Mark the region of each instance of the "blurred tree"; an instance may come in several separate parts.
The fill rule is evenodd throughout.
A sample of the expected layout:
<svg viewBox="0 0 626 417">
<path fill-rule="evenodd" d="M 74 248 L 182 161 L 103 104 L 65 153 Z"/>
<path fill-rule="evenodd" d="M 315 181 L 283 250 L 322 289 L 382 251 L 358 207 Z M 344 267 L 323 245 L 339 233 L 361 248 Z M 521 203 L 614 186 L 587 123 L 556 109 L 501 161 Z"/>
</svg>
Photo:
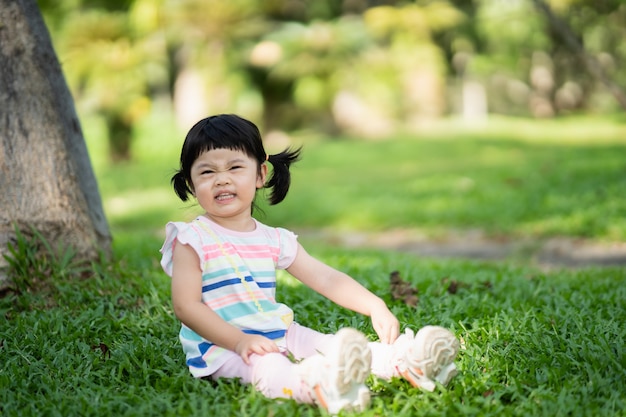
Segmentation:
<svg viewBox="0 0 626 417">
<path fill-rule="evenodd" d="M 102 115 L 108 129 L 109 147 L 110 156 L 114 161 L 130 159 L 130 155 L 133 125 L 150 109 L 150 68 L 157 65 L 163 55 L 160 51 L 154 51 L 153 45 L 140 36 L 132 25 L 127 10 L 107 10 L 91 7 L 72 11 L 67 14 L 60 30 L 58 43 L 67 77 L 77 101 L 84 110 Z"/>
<path fill-rule="evenodd" d="M 35 0 L 0 1 L 0 20 L 2 24 L 0 35 L 0 118 L 4 121 L 0 125 L 0 254 L 0 263 L 4 263 L 8 243 L 15 238 L 14 224 L 26 235 L 34 228 L 52 245 L 61 244 L 72 246 L 81 258 L 98 258 L 100 251 L 110 252 L 111 237 L 103 211 L 96 180 L 93 173 L 72 98 L 64 78 L 47 30 Z"/>
<path fill-rule="evenodd" d="M 338 127 L 332 111 L 333 100 L 340 88 L 342 70 L 352 65 L 359 52 L 371 41 L 359 16 L 376 1 L 345 0 L 274 0 L 260 3 L 263 17 L 270 23 L 270 30 L 252 47 L 245 69 L 254 87 L 260 91 L 263 102 L 263 124 L 267 130 L 285 130 L 314 127 L 331 134 L 337 133 Z"/>
<path fill-rule="evenodd" d="M 549 7 L 552 17 L 560 21 L 560 25 L 551 24 L 545 11 L 536 7 L 533 0 L 500 1 L 496 0 L 451 0 L 454 5 L 470 17 L 454 30 L 440 32 L 435 39 L 446 53 L 447 61 L 459 78 L 478 80 L 488 91 L 490 112 L 518 115 L 552 116 L 577 111 L 614 111 L 616 101 L 609 103 L 606 92 L 619 90 L 626 81 L 626 74 L 618 70 L 626 58 L 623 42 L 626 32 L 626 4 L 620 0 L 554 0 L 541 2 Z M 586 68 L 585 62 L 594 62 L 596 76 L 592 76 Z M 586 58 L 581 62 L 580 46 L 584 47 Z M 563 36 L 563 28 L 569 32 L 569 36 Z M 579 45 L 572 49 L 572 40 Z"/>
<path fill-rule="evenodd" d="M 392 67 L 395 78 L 386 80 L 397 92 L 399 118 L 410 125 L 420 125 L 426 121 L 435 119 L 443 115 L 446 109 L 446 89 L 447 65 L 444 52 L 434 40 L 437 33 L 454 29 L 464 21 L 465 15 L 447 1 L 432 1 L 424 5 L 410 4 L 398 7 L 382 6 L 369 9 L 364 16 L 367 26 L 387 56 L 386 62 Z"/>
<path fill-rule="evenodd" d="M 607 88 L 622 108 L 626 111 L 626 94 L 621 86 L 609 76 L 612 67 L 616 66 L 615 60 L 623 61 L 626 57 L 619 53 L 626 33 L 626 5 L 623 1 L 615 0 L 596 1 L 592 2 L 588 1 L 574 2 L 565 9 L 569 12 L 563 19 L 543 0 L 532 0 L 537 9 L 545 15 L 546 27 L 555 45 L 554 49 L 558 52 L 568 51 L 574 57 L 569 61 L 576 61 L 583 65 L 592 77 Z M 588 51 L 585 46 L 583 36 L 576 33 L 567 21 L 567 17 L 581 25 L 583 29 L 587 29 L 586 37 L 591 47 L 595 46 L 597 53 L 606 54 L 598 56 Z M 594 42 L 594 38 L 599 38 L 600 42 Z M 616 51 L 611 55 L 607 51 Z M 604 65 L 603 61 L 612 61 Z M 568 97 L 563 97 L 561 101 L 565 101 Z M 612 30 L 606 30 L 608 26 Z"/>
<path fill-rule="evenodd" d="M 267 107 L 275 111 L 265 111 L 267 125 L 300 126 L 315 126 L 331 133 L 346 129 L 352 133 L 376 136 L 388 134 L 391 126 L 390 119 L 417 121 L 440 116 L 445 108 L 445 62 L 431 37 L 435 33 L 457 25 L 463 15 L 445 1 L 436 1 L 424 6 L 415 5 L 370 7 L 364 2 L 337 2 L 344 7 L 327 8 L 340 16 L 333 19 L 307 21 L 311 16 L 310 12 L 299 17 L 304 23 L 284 22 L 255 46 L 250 57 L 250 71 L 253 80 L 262 93 Z"/>
<path fill-rule="evenodd" d="M 495 0 L 478 0 L 471 2 L 460 0 L 452 0 L 453 4 L 468 16 L 458 26 L 448 30 L 438 32 L 434 38 L 445 52 L 447 62 L 453 76 L 448 81 L 455 93 L 451 98 L 459 112 L 473 114 L 466 107 L 472 103 L 465 95 L 471 95 L 482 89 L 488 101 L 489 112 L 522 115 L 529 115 L 529 103 L 532 94 L 542 95 L 544 91 L 534 92 L 529 78 L 533 64 L 533 57 L 537 51 L 546 51 L 550 44 L 543 30 L 540 20 L 531 3 L 525 0 L 508 1 L 504 2 Z M 552 73 L 548 72 L 547 77 L 552 77 Z"/>
<path fill-rule="evenodd" d="M 355 133 L 387 134 L 396 122 L 414 124 L 468 107 L 480 108 L 480 100 L 462 100 L 466 94 L 489 101 L 489 112 L 522 115 L 548 116 L 587 109 L 613 110 L 603 87 L 583 69 L 578 57 L 533 4 L 533 0 L 404 0 L 231 0 L 68 0 L 59 4 L 51 0 L 40 0 L 51 27 L 56 28 L 57 44 L 79 107 L 103 115 L 110 130 L 112 154 L 117 158 L 128 158 L 132 127 L 156 97 L 167 96 L 183 129 L 209 113 L 239 112 L 261 124 L 266 130 L 320 127 L 329 132 L 356 127 Z M 545 3 L 576 35 L 591 61 L 596 62 L 605 85 L 620 86 L 626 82 L 626 74 L 618 71 L 626 57 L 621 41 L 626 34 L 626 7 L 621 0 L 552 0 Z M 377 126 L 361 124 L 362 119 L 378 122 Z"/>
<path fill-rule="evenodd" d="M 248 44 L 268 30 L 268 25 L 259 11 L 260 2 L 252 0 L 235 0 L 226 2 L 219 0 L 162 0 L 161 27 L 166 40 L 168 61 L 171 74 L 171 85 L 177 118 L 182 126 L 187 128 L 198 119 L 212 113 L 229 112 L 240 112 L 252 119 L 252 111 L 245 103 L 250 94 L 243 70 L 245 51 Z"/>
<path fill-rule="evenodd" d="M 293 22 L 283 23 L 274 31 L 265 36 L 261 42 L 257 43 L 250 53 L 248 71 L 255 86 L 261 91 L 264 104 L 264 124 L 267 129 L 287 129 L 313 125 L 328 133 L 337 133 L 337 128 L 331 112 L 333 99 L 340 87 L 340 80 L 337 76 L 341 69 L 352 65 L 361 50 L 369 45 L 371 41 L 361 20 L 352 18 L 340 18 L 332 21 L 316 21 L 305 24 Z"/>
</svg>

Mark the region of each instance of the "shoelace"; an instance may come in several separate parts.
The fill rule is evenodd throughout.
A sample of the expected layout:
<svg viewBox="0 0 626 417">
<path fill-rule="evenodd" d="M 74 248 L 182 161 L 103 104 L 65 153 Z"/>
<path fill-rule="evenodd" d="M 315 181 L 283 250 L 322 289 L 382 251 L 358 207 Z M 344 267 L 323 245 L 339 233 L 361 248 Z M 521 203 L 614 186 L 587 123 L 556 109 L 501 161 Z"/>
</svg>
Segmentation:
<svg viewBox="0 0 626 417">
<path fill-rule="evenodd" d="M 196 220 L 195 222 L 203 229 L 208 232 L 211 236 L 217 243 L 223 256 L 228 260 L 242 284 L 253 301 L 259 312 L 263 313 L 264 311 L 259 301 L 255 295 L 254 292 L 246 280 L 244 275 L 241 272 L 239 268 L 231 256 L 227 252 L 221 240 L 213 230 L 209 227 L 204 224 L 200 221 Z"/>
</svg>

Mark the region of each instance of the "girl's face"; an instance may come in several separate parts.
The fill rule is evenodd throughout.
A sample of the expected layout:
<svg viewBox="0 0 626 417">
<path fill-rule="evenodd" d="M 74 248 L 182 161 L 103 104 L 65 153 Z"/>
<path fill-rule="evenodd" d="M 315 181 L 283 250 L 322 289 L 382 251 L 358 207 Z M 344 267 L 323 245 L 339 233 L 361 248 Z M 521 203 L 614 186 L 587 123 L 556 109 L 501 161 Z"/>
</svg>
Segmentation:
<svg viewBox="0 0 626 417">
<path fill-rule="evenodd" d="M 214 149 L 201 154 L 194 162 L 191 168 L 191 179 L 195 197 L 206 212 L 208 217 L 215 222 L 227 228 L 243 231 L 249 230 L 254 227 L 251 214 L 253 202 L 257 189 L 262 188 L 265 182 L 267 171 L 267 164 L 262 164 L 259 174 L 258 162 L 240 150 L 222 149 Z"/>
</svg>

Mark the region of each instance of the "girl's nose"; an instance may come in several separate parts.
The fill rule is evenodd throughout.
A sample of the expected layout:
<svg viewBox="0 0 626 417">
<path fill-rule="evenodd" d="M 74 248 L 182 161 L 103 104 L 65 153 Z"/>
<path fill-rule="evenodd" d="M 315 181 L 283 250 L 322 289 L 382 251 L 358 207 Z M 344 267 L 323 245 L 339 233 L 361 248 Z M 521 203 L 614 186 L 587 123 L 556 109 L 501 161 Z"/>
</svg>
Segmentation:
<svg viewBox="0 0 626 417">
<path fill-rule="evenodd" d="M 216 173 L 216 184 L 219 185 L 229 184 L 230 183 L 230 179 L 227 171 L 220 171 Z"/>
</svg>

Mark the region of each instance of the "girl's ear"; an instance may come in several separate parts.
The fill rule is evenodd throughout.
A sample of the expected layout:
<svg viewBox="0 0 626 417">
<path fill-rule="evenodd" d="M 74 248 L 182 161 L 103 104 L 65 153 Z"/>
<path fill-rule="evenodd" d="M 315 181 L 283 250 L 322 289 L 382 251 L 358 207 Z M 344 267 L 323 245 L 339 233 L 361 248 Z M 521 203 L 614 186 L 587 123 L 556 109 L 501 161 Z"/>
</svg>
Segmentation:
<svg viewBox="0 0 626 417">
<path fill-rule="evenodd" d="M 259 189 L 264 187 L 267 176 L 268 170 L 267 164 L 266 162 L 261 164 L 260 169 L 260 173 L 257 179 L 256 188 Z"/>
</svg>

